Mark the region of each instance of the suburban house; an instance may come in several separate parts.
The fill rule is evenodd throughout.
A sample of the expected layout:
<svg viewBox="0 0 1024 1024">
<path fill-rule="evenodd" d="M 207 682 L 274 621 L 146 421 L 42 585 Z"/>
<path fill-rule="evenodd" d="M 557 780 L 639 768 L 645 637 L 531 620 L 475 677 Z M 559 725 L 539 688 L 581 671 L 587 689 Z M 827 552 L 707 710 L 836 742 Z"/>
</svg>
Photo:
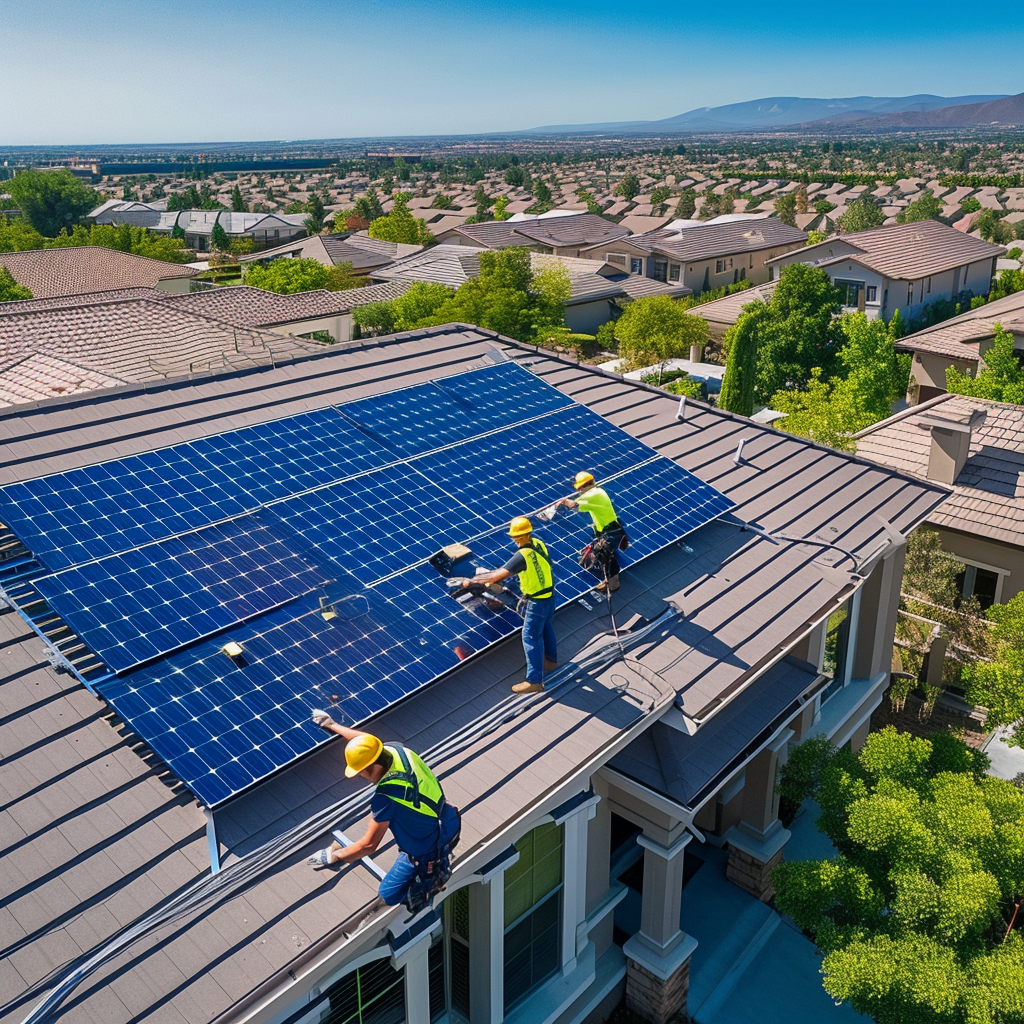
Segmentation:
<svg viewBox="0 0 1024 1024">
<path fill-rule="evenodd" d="M 661 282 L 684 285 L 697 293 L 746 280 L 761 284 L 769 280 L 767 261 L 805 245 L 808 235 L 774 218 L 758 218 L 661 230 L 642 235 L 624 237 L 610 243 L 590 246 L 580 255 L 609 262 L 626 272 L 645 276 Z"/>
<path fill-rule="evenodd" d="M 582 255 L 584 249 L 597 244 L 605 244 L 629 235 L 629 230 L 599 215 L 588 213 L 560 214 L 553 210 L 554 215 L 516 215 L 508 220 L 458 225 L 437 236 L 438 242 L 496 249 L 525 245 L 539 252 L 574 257 Z"/>
<path fill-rule="evenodd" d="M 848 235 L 834 235 L 815 245 L 772 258 L 767 265 L 774 278 L 784 266 L 799 263 L 823 268 L 845 297 L 844 305 L 847 310 L 865 312 L 868 317 L 889 320 L 898 309 L 905 323 L 919 315 L 926 305 L 943 300 L 968 300 L 973 296 L 988 294 L 997 259 L 1004 249 L 933 219 L 906 224 L 889 226 Z"/>
<path fill-rule="evenodd" d="M 240 263 L 266 263 L 279 258 L 299 258 L 314 259 L 326 266 L 350 263 L 355 272 L 368 274 L 421 250 L 423 246 L 374 239 L 365 234 L 333 233 L 303 237 L 240 258 Z"/>
<path fill-rule="evenodd" d="M 743 311 L 743 307 L 755 301 L 769 302 L 777 284 L 775 281 L 764 284 L 756 285 L 744 290 L 733 292 L 720 298 L 702 304 L 692 311 L 707 321 L 711 338 L 722 339 L 728 330 L 736 323 Z"/>
<path fill-rule="evenodd" d="M 924 402 L 946 391 L 946 368 L 951 367 L 974 376 L 984 365 L 984 354 L 992 346 L 997 323 L 1013 335 L 1015 348 L 1024 353 L 1024 292 L 1018 292 L 992 301 L 928 328 L 907 335 L 896 345 L 900 350 L 914 353 L 907 399 L 912 405 Z"/>
<path fill-rule="evenodd" d="M 266 249 L 305 235 L 307 214 L 257 213 L 237 212 L 220 209 L 167 211 L 166 199 L 151 203 L 133 201 L 111 200 L 94 210 L 89 216 L 94 223 L 116 225 L 127 224 L 170 235 L 178 229 L 183 233 L 186 246 L 199 250 L 208 250 L 214 224 L 219 222 L 229 239 L 244 238 L 252 239 L 258 249 Z"/>
<path fill-rule="evenodd" d="M 614 300 L 635 299 L 657 294 L 666 294 L 672 297 L 684 297 L 691 293 L 686 287 L 664 285 L 644 278 L 625 275 L 614 265 L 587 259 L 531 252 L 531 263 L 535 271 L 559 267 L 568 272 L 572 291 L 565 305 L 566 326 L 575 333 L 593 334 L 603 324 L 616 317 L 621 310 Z M 371 279 L 380 282 L 433 282 L 456 288 L 480 274 L 480 255 L 491 250 L 443 243 L 422 250 L 371 273 Z"/>
<path fill-rule="evenodd" d="M 198 272 L 190 267 L 97 246 L 82 246 L 6 253 L 0 253 L 0 266 L 8 270 L 17 283 L 29 289 L 35 299 L 70 296 L 128 288 L 154 288 L 164 292 L 188 292 L 190 280 Z"/>
<path fill-rule="evenodd" d="M 953 495 L 926 520 L 941 535 L 943 548 L 963 564 L 962 589 L 964 596 L 976 596 L 983 607 L 1005 602 L 1024 589 L 1024 416 L 1020 406 L 945 393 L 874 425 L 856 435 L 857 453 L 865 458 L 924 480 L 953 487 Z"/>
<path fill-rule="evenodd" d="M 0 697 L 6 821 L 2 1024 L 48 1019 L 206 1023 L 364 1021 L 578 1024 L 621 1000 L 654 1024 L 739 997 L 784 1020 L 788 986 L 752 986 L 749 971 L 780 919 L 770 907 L 770 868 L 784 856 L 789 833 L 778 820 L 777 772 L 792 745 L 817 734 L 858 749 L 888 682 L 906 537 L 949 496 L 950 487 L 678 398 L 477 328 L 455 324 L 323 350 L 316 358 L 256 366 L 0 411 L 8 457 L 0 468 L 0 519 L 5 524 L 2 593 L 14 609 L 0 618 L 5 678 Z M 524 670 L 512 612 L 459 606 L 427 559 L 440 546 L 464 540 L 494 565 L 508 553 L 507 516 L 542 508 L 583 467 L 606 479 L 635 538 L 613 603 L 591 596 L 572 561 L 588 527 L 568 511 L 543 529 L 559 559 L 559 667 L 542 695 L 510 697 Z M 361 836 L 369 794 L 343 773 L 342 746 L 308 721 L 317 706 L 424 754 L 464 819 L 452 877 L 433 908 L 412 918 L 402 906 L 370 910 L 394 845 L 337 872 L 314 872 L 305 861 L 333 832 Z M 105 529 L 108 514 L 144 538 L 174 559 L 189 539 L 212 529 L 243 542 L 232 517 L 244 514 L 261 533 L 246 557 L 267 557 L 310 583 L 270 612 L 262 586 L 225 620 L 194 575 L 169 575 L 192 614 L 109 590 L 126 612 L 117 638 L 99 628 L 74 567 L 56 577 L 51 566 L 88 558 L 90 537 L 116 551 L 133 539 Z M 494 502 L 496 473 L 503 503 L 484 532 L 433 478 L 461 476 L 459 495 Z M 361 579 L 327 558 L 341 540 Z M 475 637 L 457 650 L 444 640 L 446 623 Z M 322 534 L 308 532 L 303 516 L 327 509 Z M 833 1008 L 813 973 L 808 981 L 825 1011 Z M 79 525 L 63 542 L 60 524 L 74 511 Z M 90 571 L 119 573 L 117 556 Z M 429 677 L 408 690 L 413 666 Z M 275 521 L 278 500 L 296 514 Z M 414 407 L 415 424 L 392 414 Z"/>
</svg>

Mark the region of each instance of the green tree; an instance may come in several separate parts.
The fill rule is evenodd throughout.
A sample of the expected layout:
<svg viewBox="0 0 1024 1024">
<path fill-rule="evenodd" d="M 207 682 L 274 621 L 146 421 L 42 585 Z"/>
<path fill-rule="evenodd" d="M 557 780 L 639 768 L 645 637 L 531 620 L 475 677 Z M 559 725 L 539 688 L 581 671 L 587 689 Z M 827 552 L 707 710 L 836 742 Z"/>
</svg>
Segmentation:
<svg viewBox="0 0 1024 1024">
<path fill-rule="evenodd" d="M 350 260 L 326 267 L 326 271 L 322 287 L 329 291 L 343 291 L 366 286 L 370 280 L 365 276 L 356 273 Z"/>
<path fill-rule="evenodd" d="M 833 341 L 833 322 L 841 307 L 840 296 L 823 268 L 795 264 L 782 269 L 779 283 L 767 304 L 755 302 L 745 308 L 758 315 L 753 325 L 757 340 L 757 379 L 754 401 L 763 405 L 769 404 L 777 393 L 784 390 L 799 390 L 809 382 L 812 368 L 819 367 L 825 380 L 833 375 L 836 365 L 836 347 Z"/>
<path fill-rule="evenodd" d="M 283 294 L 289 294 L 324 288 L 328 278 L 328 268 L 314 259 L 302 259 L 280 258 L 265 264 L 253 263 L 248 265 L 244 273 L 244 283 L 249 286 Z"/>
<path fill-rule="evenodd" d="M 394 324 L 395 320 L 392 301 L 369 303 L 353 308 L 352 313 L 353 321 L 359 329 L 360 336 L 367 337 L 386 335 L 394 332 Z"/>
<path fill-rule="evenodd" d="M 0 303 L 9 301 L 33 299 L 31 290 L 17 283 L 7 268 L 0 266 Z"/>
<path fill-rule="evenodd" d="M 691 188 L 683 191 L 676 205 L 674 213 L 677 218 L 686 219 L 692 219 L 696 209 L 696 194 Z"/>
<path fill-rule="evenodd" d="M 925 189 L 920 198 L 911 203 L 897 215 L 897 223 L 903 224 L 932 219 L 939 219 L 944 205 L 933 194 L 930 190 Z"/>
<path fill-rule="evenodd" d="M 759 314 L 755 312 L 743 312 L 727 333 L 725 340 L 727 355 L 726 368 L 718 404 L 724 409 L 748 417 L 753 414 L 756 377 L 757 351 L 757 319 Z"/>
<path fill-rule="evenodd" d="M 366 196 L 359 197 L 354 203 L 353 212 L 369 225 L 374 220 L 384 215 L 382 205 L 378 193 L 372 185 L 368 190 Z"/>
<path fill-rule="evenodd" d="M 1024 404 L 1024 370 L 1017 358 L 1013 334 L 1006 331 L 997 322 L 993 344 L 983 355 L 985 366 L 974 378 L 951 366 L 946 369 L 946 390 L 952 393 L 996 401 Z"/>
<path fill-rule="evenodd" d="M 454 204 L 451 196 L 443 193 L 439 193 L 433 198 L 430 209 L 449 210 L 453 208 Z"/>
<path fill-rule="evenodd" d="M 636 196 L 640 194 L 641 188 L 639 178 L 635 173 L 628 173 L 623 177 L 614 190 L 614 194 L 623 198 L 628 201 L 632 201 Z"/>
<path fill-rule="evenodd" d="M 990 209 L 985 209 L 978 218 L 974 226 L 978 229 L 979 233 L 983 239 L 996 244 L 1006 244 L 1013 240 L 1014 234 L 1012 227 L 1002 220 L 1003 212 Z"/>
<path fill-rule="evenodd" d="M 652 190 L 651 197 L 651 205 L 652 211 L 666 203 L 671 195 L 671 189 L 667 186 L 661 186 Z"/>
<path fill-rule="evenodd" d="M 878 227 L 884 223 L 885 216 L 882 210 L 869 195 L 863 195 L 848 204 L 845 211 L 836 221 L 836 228 L 840 233 L 849 234 Z"/>
<path fill-rule="evenodd" d="M 313 193 L 307 201 L 305 208 L 308 214 L 304 224 L 308 235 L 317 235 L 323 230 L 326 217 L 323 201 L 318 193 Z"/>
<path fill-rule="evenodd" d="M 230 242 L 227 234 L 219 219 L 214 224 L 211 233 L 210 240 L 212 248 L 225 253 L 229 250 Z"/>
<path fill-rule="evenodd" d="M 790 194 L 781 196 L 774 201 L 774 208 L 777 216 L 784 223 L 790 226 L 796 227 L 797 204 L 796 197 Z"/>
<path fill-rule="evenodd" d="M 676 358 L 688 358 L 691 345 L 705 346 L 709 338 L 707 322 L 700 317 L 689 313 L 676 301 L 666 296 L 652 296 L 631 302 L 616 323 L 615 335 L 619 342 L 619 355 L 631 366 L 635 368 L 658 364 L 660 368 L 659 377 L 667 361 Z"/>
<path fill-rule="evenodd" d="M 480 184 L 473 195 L 473 200 L 476 206 L 476 217 L 478 221 L 484 221 L 490 218 L 490 209 L 494 201 L 486 192 Z"/>
<path fill-rule="evenodd" d="M 369 232 L 370 237 L 392 242 L 423 245 L 431 245 L 435 240 L 423 220 L 415 218 L 406 205 L 411 197 L 408 193 L 399 192 L 395 194 L 392 212 L 388 215 L 377 217 L 370 223 Z"/>
<path fill-rule="evenodd" d="M 507 211 L 510 201 L 508 195 L 503 195 L 495 200 L 493 210 L 493 216 L 495 220 L 500 221 L 508 220 L 511 216 Z"/>
<path fill-rule="evenodd" d="M 985 617 L 993 625 L 987 639 L 986 658 L 966 664 L 963 674 L 967 700 L 971 703 L 986 709 L 986 729 L 994 729 L 1001 726 L 1013 726 L 1008 742 L 1013 745 L 1024 746 L 1024 590 L 1005 604 L 990 606 Z"/>
<path fill-rule="evenodd" d="M 539 178 L 533 184 L 533 194 L 538 203 L 543 204 L 550 204 L 552 201 L 552 194 L 550 189 L 546 182 Z"/>
<path fill-rule="evenodd" d="M 982 209 L 980 202 L 975 196 L 970 196 L 961 201 L 960 205 L 960 209 L 966 214 L 974 213 Z"/>
<path fill-rule="evenodd" d="M 528 188 L 530 184 L 529 176 L 522 166 L 514 166 L 509 168 L 505 171 L 504 178 L 505 183 L 514 187 L 519 187 Z"/>
<path fill-rule="evenodd" d="M 43 249 L 45 241 L 44 237 L 22 218 L 10 220 L 0 217 L 0 252 L 13 252 Z"/>
<path fill-rule="evenodd" d="M 44 236 L 54 237 L 63 229 L 81 222 L 90 211 L 100 205 L 101 198 L 97 192 L 82 182 L 66 169 L 47 171 L 28 169 L 17 174 L 9 181 L 5 183 L 5 187 L 28 222 Z"/>
<path fill-rule="evenodd" d="M 392 313 L 390 331 L 404 331 L 413 329 L 423 322 L 431 320 L 442 306 L 454 296 L 454 290 L 438 283 L 419 282 L 412 285 L 407 292 L 390 303 Z"/>
<path fill-rule="evenodd" d="M 919 739 L 889 727 L 870 736 L 858 756 L 813 739 L 792 750 L 779 787 L 791 800 L 813 795 L 823 811 L 817 825 L 841 852 L 835 861 L 782 862 L 772 873 L 778 908 L 811 934 L 825 955 L 822 968 L 825 991 L 881 1024 L 972 1024 L 1019 1021 L 1024 1010 L 1024 942 L 1010 924 L 1024 893 L 1024 794 L 1010 782 L 985 776 L 988 758 L 947 734 Z"/>
<path fill-rule="evenodd" d="M 575 194 L 580 201 L 586 203 L 588 212 L 594 214 L 601 214 L 601 207 L 597 202 L 593 194 L 582 187 L 577 189 Z"/>
<path fill-rule="evenodd" d="M 246 204 L 239 186 L 235 184 L 232 189 L 231 206 L 232 211 L 237 212 L 247 212 L 248 208 Z"/>
<path fill-rule="evenodd" d="M 1024 290 L 1024 271 L 1010 269 L 1001 271 L 993 280 L 988 297 L 988 302 Z"/>
</svg>

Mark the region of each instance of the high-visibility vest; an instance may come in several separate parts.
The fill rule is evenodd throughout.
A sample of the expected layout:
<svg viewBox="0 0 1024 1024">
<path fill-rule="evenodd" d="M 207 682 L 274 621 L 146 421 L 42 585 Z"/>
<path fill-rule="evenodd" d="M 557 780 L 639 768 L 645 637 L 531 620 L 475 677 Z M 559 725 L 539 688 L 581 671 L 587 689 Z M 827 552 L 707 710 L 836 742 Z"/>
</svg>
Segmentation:
<svg viewBox="0 0 1024 1024">
<path fill-rule="evenodd" d="M 604 489 L 596 486 L 587 490 L 576 499 L 578 508 L 590 514 L 595 533 L 601 533 L 618 518 L 610 498 Z"/>
<path fill-rule="evenodd" d="M 538 538 L 534 537 L 519 549 L 525 560 L 526 568 L 518 574 L 520 590 L 523 595 L 532 598 L 547 598 L 553 596 L 553 575 L 550 560 L 546 546 Z"/>
<path fill-rule="evenodd" d="M 375 790 L 400 805 L 438 820 L 445 805 L 445 799 L 441 786 L 434 775 L 419 755 L 399 745 L 384 745 L 384 750 L 392 755 L 392 767 L 377 784 Z"/>
</svg>

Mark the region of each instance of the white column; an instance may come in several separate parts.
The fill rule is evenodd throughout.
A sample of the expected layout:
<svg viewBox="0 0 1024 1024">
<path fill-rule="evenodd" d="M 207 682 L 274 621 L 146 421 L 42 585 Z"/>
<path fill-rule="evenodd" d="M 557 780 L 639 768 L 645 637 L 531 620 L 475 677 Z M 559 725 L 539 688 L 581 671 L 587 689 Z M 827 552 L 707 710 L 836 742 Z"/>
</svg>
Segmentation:
<svg viewBox="0 0 1024 1024">
<path fill-rule="evenodd" d="M 404 969 L 404 983 L 405 1017 L 406 1024 L 430 1024 L 429 973 L 429 951 L 432 941 L 433 929 L 427 929 L 393 954 L 391 961 L 396 970 Z"/>
<path fill-rule="evenodd" d="M 556 820 L 556 824 L 562 824 L 564 828 L 562 947 L 561 965 L 563 974 L 568 975 L 577 966 L 577 958 L 587 943 L 586 912 L 587 849 L 589 822 L 594 818 L 600 797 L 595 795 L 592 799 L 578 806 L 566 818 Z"/>
<path fill-rule="evenodd" d="M 470 1015 L 472 1024 L 500 1024 L 504 1016 L 504 866 L 479 884 L 471 886 L 469 898 L 470 932 L 471 939 L 470 960 Z"/>
</svg>

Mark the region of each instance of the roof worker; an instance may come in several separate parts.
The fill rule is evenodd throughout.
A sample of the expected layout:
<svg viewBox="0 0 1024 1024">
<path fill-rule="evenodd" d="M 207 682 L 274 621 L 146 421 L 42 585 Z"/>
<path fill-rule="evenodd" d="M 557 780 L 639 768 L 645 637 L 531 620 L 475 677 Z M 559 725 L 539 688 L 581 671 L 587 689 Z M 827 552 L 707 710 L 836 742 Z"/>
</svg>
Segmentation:
<svg viewBox="0 0 1024 1024">
<path fill-rule="evenodd" d="M 501 568 L 478 574 L 473 577 L 473 582 L 487 584 L 498 582 L 518 573 L 519 587 L 526 606 L 523 618 L 522 636 L 527 666 L 526 680 L 512 686 L 512 692 L 520 694 L 543 692 L 544 671 L 552 671 L 558 667 L 556 638 L 553 621 L 555 607 L 553 570 L 547 548 L 541 540 L 533 535 L 533 527 L 529 518 L 521 516 L 512 520 L 508 534 L 516 542 L 517 550 Z"/>
<path fill-rule="evenodd" d="M 372 856 L 390 828 L 401 852 L 380 884 L 379 895 L 388 906 L 404 902 L 414 913 L 428 905 L 433 895 L 441 889 L 451 874 L 451 852 L 458 840 L 461 827 L 461 816 L 457 808 L 447 803 L 439 782 L 420 756 L 397 743 L 384 743 L 376 736 L 335 723 L 326 711 L 314 710 L 311 719 L 321 728 L 345 739 L 346 778 L 358 776 L 376 785 L 370 806 L 371 820 L 363 837 L 345 848 L 337 842 L 308 858 L 314 868 L 336 867 Z"/>
<path fill-rule="evenodd" d="M 610 497 L 602 487 L 597 486 L 594 476 L 588 470 L 576 473 L 574 481 L 575 498 L 561 499 L 560 505 L 590 514 L 595 539 L 591 545 L 592 565 L 587 567 L 603 578 L 596 590 L 603 592 L 616 592 L 619 588 L 620 565 L 616 553 L 628 545 L 624 528 L 619 519 Z"/>
</svg>

